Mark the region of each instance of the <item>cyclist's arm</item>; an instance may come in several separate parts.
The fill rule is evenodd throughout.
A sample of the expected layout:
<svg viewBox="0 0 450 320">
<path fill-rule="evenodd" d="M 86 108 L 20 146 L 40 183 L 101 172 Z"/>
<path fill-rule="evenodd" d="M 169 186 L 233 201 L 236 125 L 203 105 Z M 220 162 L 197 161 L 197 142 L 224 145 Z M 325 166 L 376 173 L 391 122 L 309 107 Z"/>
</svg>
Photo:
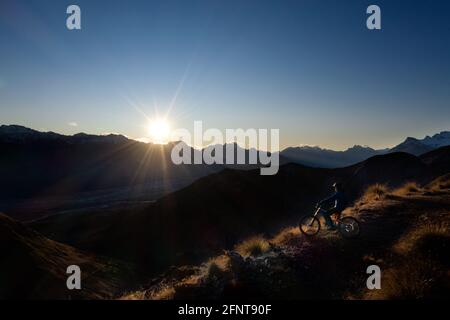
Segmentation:
<svg viewBox="0 0 450 320">
<path fill-rule="evenodd" d="M 326 198 L 323 200 L 319 202 L 319 206 L 329 202 L 335 201 L 337 198 L 337 193 L 334 194 L 330 196 L 331 197 Z"/>
</svg>

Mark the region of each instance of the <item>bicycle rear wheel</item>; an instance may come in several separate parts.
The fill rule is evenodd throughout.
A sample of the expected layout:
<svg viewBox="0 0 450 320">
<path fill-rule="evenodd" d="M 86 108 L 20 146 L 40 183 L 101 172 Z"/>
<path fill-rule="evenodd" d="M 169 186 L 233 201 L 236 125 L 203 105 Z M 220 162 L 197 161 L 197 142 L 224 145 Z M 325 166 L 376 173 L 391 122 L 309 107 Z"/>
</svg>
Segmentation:
<svg viewBox="0 0 450 320">
<path fill-rule="evenodd" d="M 305 216 L 300 220 L 299 224 L 299 228 L 302 233 L 307 236 L 312 236 L 317 234 L 320 230 L 320 223 L 319 219 L 313 216 Z"/>
<path fill-rule="evenodd" d="M 340 233 L 343 237 L 348 238 L 352 238 L 357 237 L 360 233 L 360 227 L 359 223 L 355 218 L 351 217 L 345 217 L 340 220 L 338 227 Z"/>
</svg>

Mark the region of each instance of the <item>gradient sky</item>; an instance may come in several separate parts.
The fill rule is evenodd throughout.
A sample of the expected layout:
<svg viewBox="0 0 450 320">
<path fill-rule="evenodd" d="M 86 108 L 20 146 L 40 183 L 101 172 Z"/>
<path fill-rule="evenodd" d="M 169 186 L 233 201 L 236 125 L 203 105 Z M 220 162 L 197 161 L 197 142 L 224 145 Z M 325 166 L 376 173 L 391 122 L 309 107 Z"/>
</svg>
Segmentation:
<svg viewBox="0 0 450 320">
<path fill-rule="evenodd" d="M 0 0 L 0 123 L 25 125 L 40 130 L 49 130 L 69 134 L 78 132 L 99 133 L 116 132 L 136 139 L 147 135 L 146 120 L 139 109 L 149 116 L 168 113 L 172 127 L 192 128 L 193 120 L 202 120 L 205 127 L 226 128 L 280 128 L 281 147 L 306 144 L 338 149 L 343 149 L 357 144 L 383 147 L 395 145 L 408 136 L 422 137 L 450 128 L 450 1 L 441 0 L 425 1 L 298 0 L 294 1 L 230 0 L 179 1 L 65 0 Z M 382 31 L 369 31 L 366 27 L 366 7 L 371 4 L 380 5 L 382 12 Z M 66 7 L 77 3 L 82 9 L 82 31 L 66 30 Z"/>
</svg>

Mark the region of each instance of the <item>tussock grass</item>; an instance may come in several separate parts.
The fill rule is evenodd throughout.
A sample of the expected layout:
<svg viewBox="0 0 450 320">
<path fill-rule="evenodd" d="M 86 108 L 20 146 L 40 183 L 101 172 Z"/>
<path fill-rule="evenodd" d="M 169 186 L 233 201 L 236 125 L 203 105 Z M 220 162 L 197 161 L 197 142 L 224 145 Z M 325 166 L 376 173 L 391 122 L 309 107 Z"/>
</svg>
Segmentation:
<svg viewBox="0 0 450 320">
<path fill-rule="evenodd" d="M 442 282 L 444 282 L 445 272 L 432 261 L 418 257 L 412 264 L 410 258 L 397 265 L 393 268 L 384 271 L 382 275 L 381 285 L 381 289 L 368 291 L 363 299 L 376 300 L 410 300 L 429 298 L 439 296 L 442 291 Z"/>
<path fill-rule="evenodd" d="M 231 264 L 230 258 L 226 255 L 222 255 L 212 258 L 205 263 L 204 266 L 203 270 L 200 274 L 199 281 L 204 281 L 213 278 L 221 277 L 223 274 L 230 271 L 230 262 Z"/>
<path fill-rule="evenodd" d="M 399 241 L 395 244 L 393 248 L 395 252 L 399 254 L 406 255 L 418 250 L 420 245 L 422 244 L 424 240 L 434 237 L 450 238 L 450 226 L 445 223 L 428 223 L 416 228 L 411 231 L 399 239 Z"/>
<path fill-rule="evenodd" d="M 450 229 L 448 224 L 429 223 L 414 228 L 399 239 L 397 243 L 393 246 L 394 253 L 398 254 L 396 261 L 392 267 L 383 272 L 382 279 L 381 290 L 368 291 L 365 295 L 365 299 L 409 299 L 434 298 L 442 298 L 447 294 L 450 278 L 448 272 L 449 264 L 448 251 L 450 248 Z"/>
<path fill-rule="evenodd" d="M 375 184 L 368 187 L 361 199 L 364 202 L 377 201 L 382 200 L 389 194 L 389 190 L 387 186 L 383 184 Z"/>
<path fill-rule="evenodd" d="M 405 196 L 420 192 L 423 189 L 415 182 L 408 182 L 399 188 L 395 190 L 392 192 L 394 195 L 401 196 Z"/>
<path fill-rule="evenodd" d="M 214 262 L 208 265 L 206 274 L 200 279 L 198 280 L 205 284 L 206 283 L 215 283 L 219 281 L 223 280 L 228 273 L 228 270 L 223 268 L 216 263 Z"/>
<path fill-rule="evenodd" d="M 248 239 L 237 245 L 235 249 L 241 256 L 246 257 L 251 257 L 249 256 L 255 257 L 259 256 L 269 251 L 270 247 L 269 243 L 264 237 L 260 236 L 255 236 Z"/>
<path fill-rule="evenodd" d="M 230 264 L 230 259 L 228 255 L 223 254 L 223 255 L 218 256 L 210 259 L 207 263 L 207 269 L 211 268 L 212 264 L 213 265 L 217 266 L 220 270 L 225 271 L 229 270 Z"/>
<path fill-rule="evenodd" d="M 436 179 L 430 183 L 427 187 L 427 189 L 433 192 L 440 192 L 445 191 L 450 189 L 450 174 L 447 174 Z"/>
</svg>

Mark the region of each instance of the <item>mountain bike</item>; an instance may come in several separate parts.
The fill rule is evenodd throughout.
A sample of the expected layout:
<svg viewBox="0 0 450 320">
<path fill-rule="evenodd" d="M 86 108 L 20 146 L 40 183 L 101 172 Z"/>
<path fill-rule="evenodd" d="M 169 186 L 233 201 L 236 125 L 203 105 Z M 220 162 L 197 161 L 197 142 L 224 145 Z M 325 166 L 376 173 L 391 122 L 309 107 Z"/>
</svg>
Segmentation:
<svg viewBox="0 0 450 320">
<path fill-rule="evenodd" d="M 319 205 L 313 215 L 307 215 L 301 218 L 299 224 L 300 231 L 307 236 L 313 236 L 319 233 L 321 227 L 320 216 L 326 214 L 326 210 L 322 209 Z M 360 225 L 357 219 L 352 217 L 346 216 L 341 218 L 338 218 L 334 225 L 339 233 L 346 238 L 353 238 L 358 236 L 360 232 Z"/>
</svg>

